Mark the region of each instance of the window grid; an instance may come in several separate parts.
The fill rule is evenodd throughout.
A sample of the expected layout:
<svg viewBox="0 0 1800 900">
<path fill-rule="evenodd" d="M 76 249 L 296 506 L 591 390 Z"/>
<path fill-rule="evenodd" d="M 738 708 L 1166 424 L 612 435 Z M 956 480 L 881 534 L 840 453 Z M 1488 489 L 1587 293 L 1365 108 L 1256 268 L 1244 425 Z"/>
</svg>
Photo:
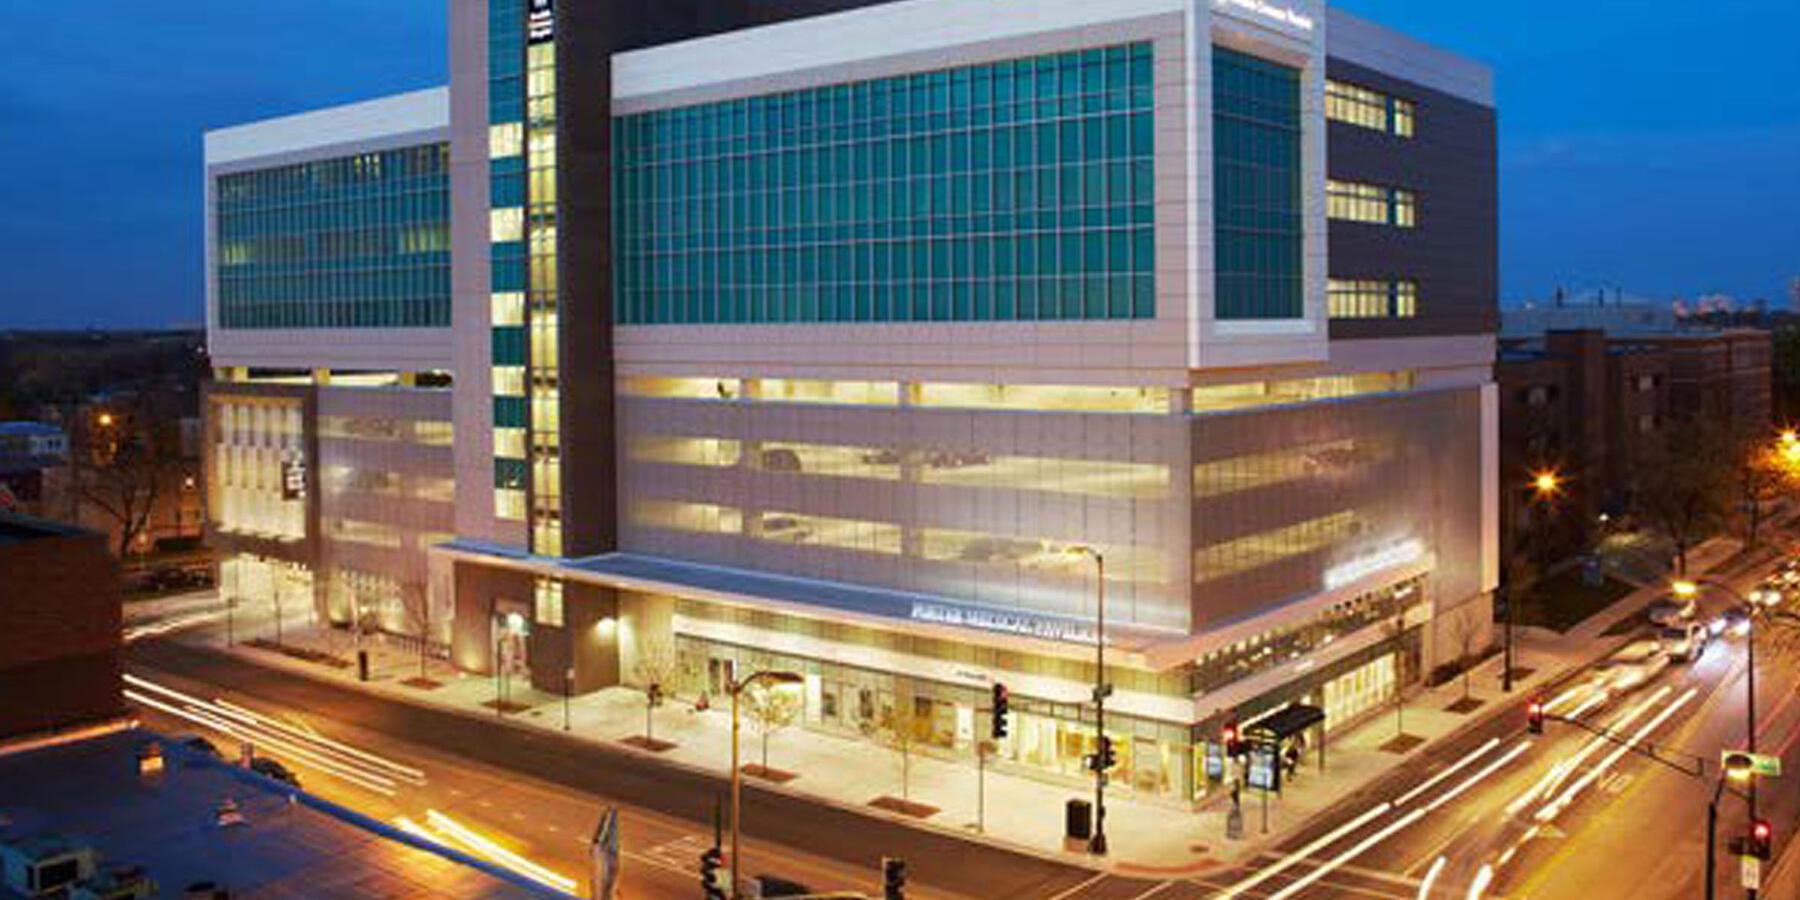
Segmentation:
<svg viewBox="0 0 1800 900">
<path fill-rule="evenodd" d="M 1329 314 L 1331 318 L 1412 318 L 1418 315 L 1419 288 L 1416 281 L 1401 279 L 1393 280 L 1331 279 L 1329 283 Z"/>
<path fill-rule="evenodd" d="M 1136 43 L 620 117 L 614 123 L 618 317 L 626 324 L 873 321 L 952 321 L 1154 317 L 1152 57 L 1150 45 Z"/>
<path fill-rule="evenodd" d="M 1214 146 L 1216 225 L 1216 316 L 1221 319 L 1298 318 L 1304 314 L 1303 226 L 1300 178 L 1301 146 L 1299 73 L 1293 69 L 1230 50 L 1214 47 Z"/>
<path fill-rule="evenodd" d="M 1328 181 L 1328 216 L 1336 220 L 1412 228 L 1417 226 L 1417 195 L 1410 190 L 1356 182 L 1333 180 Z"/>
<path fill-rule="evenodd" d="M 1330 79 L 1327 83 L 1326 112 L 1329 119 L 1407 138 L 1415 137 L 1417 113 L 1413 101 L 1395 97 L 1363 87 Z"/>
<path fill-rule="evenodd" d="M 216 222 L 219 326 L 230 329 L 447 327 L 450 321 L 448 145 L 431 144 L 308 162 L 222 176 L 217 179 Z"/>
</svg>

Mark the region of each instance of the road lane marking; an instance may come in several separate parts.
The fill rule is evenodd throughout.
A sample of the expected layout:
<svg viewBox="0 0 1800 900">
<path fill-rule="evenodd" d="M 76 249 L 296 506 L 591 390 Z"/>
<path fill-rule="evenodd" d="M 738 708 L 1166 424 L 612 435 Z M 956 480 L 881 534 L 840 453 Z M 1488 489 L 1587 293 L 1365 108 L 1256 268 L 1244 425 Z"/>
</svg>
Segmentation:
<svg viewBox="0 0 1800 900">
<path fill-rule="evenodd" d="M 1173 886 L 1185 883 L 1178 881 L 1169 881 L 1155 886 L 1144 892 L 1135 896 L 1130 900 L 1147 900 L 1157 894 Z"/>
<path fill-rule="evenodd" d="M 1073 887 L 1046 900 L 1064 900 L 1109 877 L 1110 873 L 1101 872 Z"/>
<path fill-rule="evenodd" d="M 1481 900 L 1481 895 L 1487 893 L 1488 886 L 1494 882 L 1494 866 L 1483 865 L 1480 872 L 1475 872 L 1475 880 L 1469 883 L 1469 900 Z"/>
<path fill-rule="evenodd" d="M 136 691 L 128 689 L 122 692 L 126 699 L 200 725 L 238 740 L 259 746 L 273 748 L 298 764 L 323 772 L 388 797 L 396 796 L 397 791 L 393 781 L 352 768 L 271 735 L 256 731 L 217 717 L 203 710 L 178 708 Z"/>
<path fill-rule="evenodd" d="M 1311 886 L 1344 864 L 1368 851 L 1394 834 L 1410 826 L 1426 815 L 1428 809 L 1420 808 L 1408 813 L 1294 882 L 1269 896 L 1266 900 L 1286 900 Z"/>
<path fill-rule="evenodd" d="M 1300 862 L 1308 859 L 1327 847 L 1393 809 L 1395 805 L 1390 802 L 1374 806 L 1360 816 L 1317 839 L 1300 850 L 1288 855 L 1275 865 L 1264 869 L 1234 885 L 1218 896 L 1217 900 L 1231 900 L 1244 892 L 1253 888 Z"/>
<path fill-rule="evenodd" d="M 1590 770 L 1566 788 L 1561 796 L 1542 807 L 1536 815 L 1537 820 L 1545 822 L 1553 820 L 1577 798 L 1579 794 L 1605 773 L 1636 745 L 1641 744 L 1644 740 L 1684 706 L 1698 696 L 1699 688 L 1690 688 L 1687 692 L 1652 718 L 1631 737 L 1628 744 L 1620 745 L 1596 767 Z"/>
<path fill-rule="evenodd" d="M 1426 874 L 1420 885 L 1417 896 L 1419 900 L 1429 900 L 1434 883 L 1441 874 L 1447 863 L 1447 856 L 1439 855 Z"/>
<path fill-rule="evenodd" d="M 1421 810 L 1423 812 L 1430 812 L 1444 805 L 1517 758 L 1531 747 L 1531 741 L 1522 741 L 1510 751 L 1492 762 L 1456 787 L 1439 796 Z"/>
<path fill-rule="evenodd" d="M 1455 763 L 1409 791 L 1394 802 L 1394 806 L 1402 806 L 1439 783 L 1471 764 L 1500 745 L 1501 739 L 1496 736 Z"/>
</svg>

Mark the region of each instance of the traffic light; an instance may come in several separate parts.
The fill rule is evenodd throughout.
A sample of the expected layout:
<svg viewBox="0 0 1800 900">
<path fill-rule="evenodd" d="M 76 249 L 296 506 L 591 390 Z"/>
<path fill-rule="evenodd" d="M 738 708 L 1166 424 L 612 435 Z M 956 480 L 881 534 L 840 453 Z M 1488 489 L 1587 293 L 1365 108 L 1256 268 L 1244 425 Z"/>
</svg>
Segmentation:
<svg viewBox="0 0 1800 900">
<path fill-rule="evenodd" d="M 882 862 L 883 878 L 883 900 L 905 900 L 904 893 L 906 882 L 906 865 L 903 859 L 884 857 Z"/>
<path fill-rule="evenodd" d="M 1772 826 L 1768 820 L 1760 819 L 1753 822 L 1746 848 L 1747 854 L 1765 862 L 1769 861 L 1772 857 Z"/>
<path fill-rule="evenodd" d="M 705 900 L 726 900 L 727 895 L 721 882 L 720 869 L 723 864 L 723 854 L 717 846 L 704 851 L 701 855 L 701 881 Z"/>
<path fill-rule="evenodd" d="M 992 720 L 991 733 L 994 740 L 1004 739 L 1008 733 L 1008 721 L 1010 694 L 1008 688 L 1003 683 L 994 683 L 992 691 Z"/>
<path fill-rule="evenodd" d="M 1097 751 L 1091 758 L 1094 771 L 1103 772 L 1111 770 L 1116 764 L 1115 749 L 1112 740 L 1109 736 L 1101 735 L 1098 741 Z"/>
<path fill-rule="evenodd" d="M 1545 710 L 1543 702 L 1539 699 L 1534 698 L 1528 705 L 1527 709 L 1528 719 L 1528 733 L 1535 735 L 1540 735 L 1544 733 Z"/>
<path fill-rule="evenodd" d="M 1223 741 L 1227 757 L 1237 757 L 1242 755 L 1243 749 L 1237 721 L 1234 719 L 1227 722 L 1223 731 Z"/>
</svg>

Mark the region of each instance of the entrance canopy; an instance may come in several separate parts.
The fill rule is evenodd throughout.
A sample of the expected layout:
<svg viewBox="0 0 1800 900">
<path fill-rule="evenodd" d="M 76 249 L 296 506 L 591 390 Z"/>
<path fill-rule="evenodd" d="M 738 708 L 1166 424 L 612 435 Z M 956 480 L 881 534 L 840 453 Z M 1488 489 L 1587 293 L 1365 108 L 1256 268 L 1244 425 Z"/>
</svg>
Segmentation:
<svg viewBox="0 0 1800 900">
<path fill-rule="evenodd" d="M 1246 728 L 1246 737 L 1277 743 L 1302 733 L 1307 729 L 1324 723 L 1326 717 L 1323 710 L 1315 706 L 1294 704 L 1258 720 Z"/>
</svg>

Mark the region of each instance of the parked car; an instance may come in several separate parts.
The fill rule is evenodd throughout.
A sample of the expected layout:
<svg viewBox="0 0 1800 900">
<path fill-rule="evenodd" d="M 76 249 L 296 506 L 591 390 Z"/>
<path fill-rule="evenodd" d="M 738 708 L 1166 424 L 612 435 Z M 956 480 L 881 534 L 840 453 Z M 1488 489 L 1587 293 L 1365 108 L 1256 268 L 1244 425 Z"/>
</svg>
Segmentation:
<svg viewBox="0 0 1800 900">
<path fill-rule="evenodd" d="M 773 448 L 762 451 L 762 464 L 765 471 L 780 472 L 803 472 L 802 460 L 796 451 L 788 448 Z"/>
<path fill-rule="evenodd" d="M 300 784 L 298 777 L 284 765 L 275 759 L 259 756 L 252 759 L 249 768 L 256 773 L 298 788 Z"/>
<path fill-rule="evenodd" d="M 1710 632 L 1707 627 L 1698 623 L 1688 623 L 1684 625 L 1664 627 L 1660 633 L 1659 639 L 1663 653 L 1672 661 L 1685 662 L 1697 660 L 1701 657 L 1710 638 Z"/>
<path fill-rule="evenodd" d="M 1646 610 L 1646 616 L 1652 624 L 1660 626 L 1672 626 L 1682 624 L 1693 619 L 1698 611 L 1698 604 L 1694 598 L 1666 597 L 1651 604 Z"/>
<path fill-rule="evenodd" d="M 200 735 L 188 733 L 176 736 L 172 739 L 174 743 L 193 751 L 216 760 L 224 758 L 216 746 L 208 739 Z"/>
</svg>

